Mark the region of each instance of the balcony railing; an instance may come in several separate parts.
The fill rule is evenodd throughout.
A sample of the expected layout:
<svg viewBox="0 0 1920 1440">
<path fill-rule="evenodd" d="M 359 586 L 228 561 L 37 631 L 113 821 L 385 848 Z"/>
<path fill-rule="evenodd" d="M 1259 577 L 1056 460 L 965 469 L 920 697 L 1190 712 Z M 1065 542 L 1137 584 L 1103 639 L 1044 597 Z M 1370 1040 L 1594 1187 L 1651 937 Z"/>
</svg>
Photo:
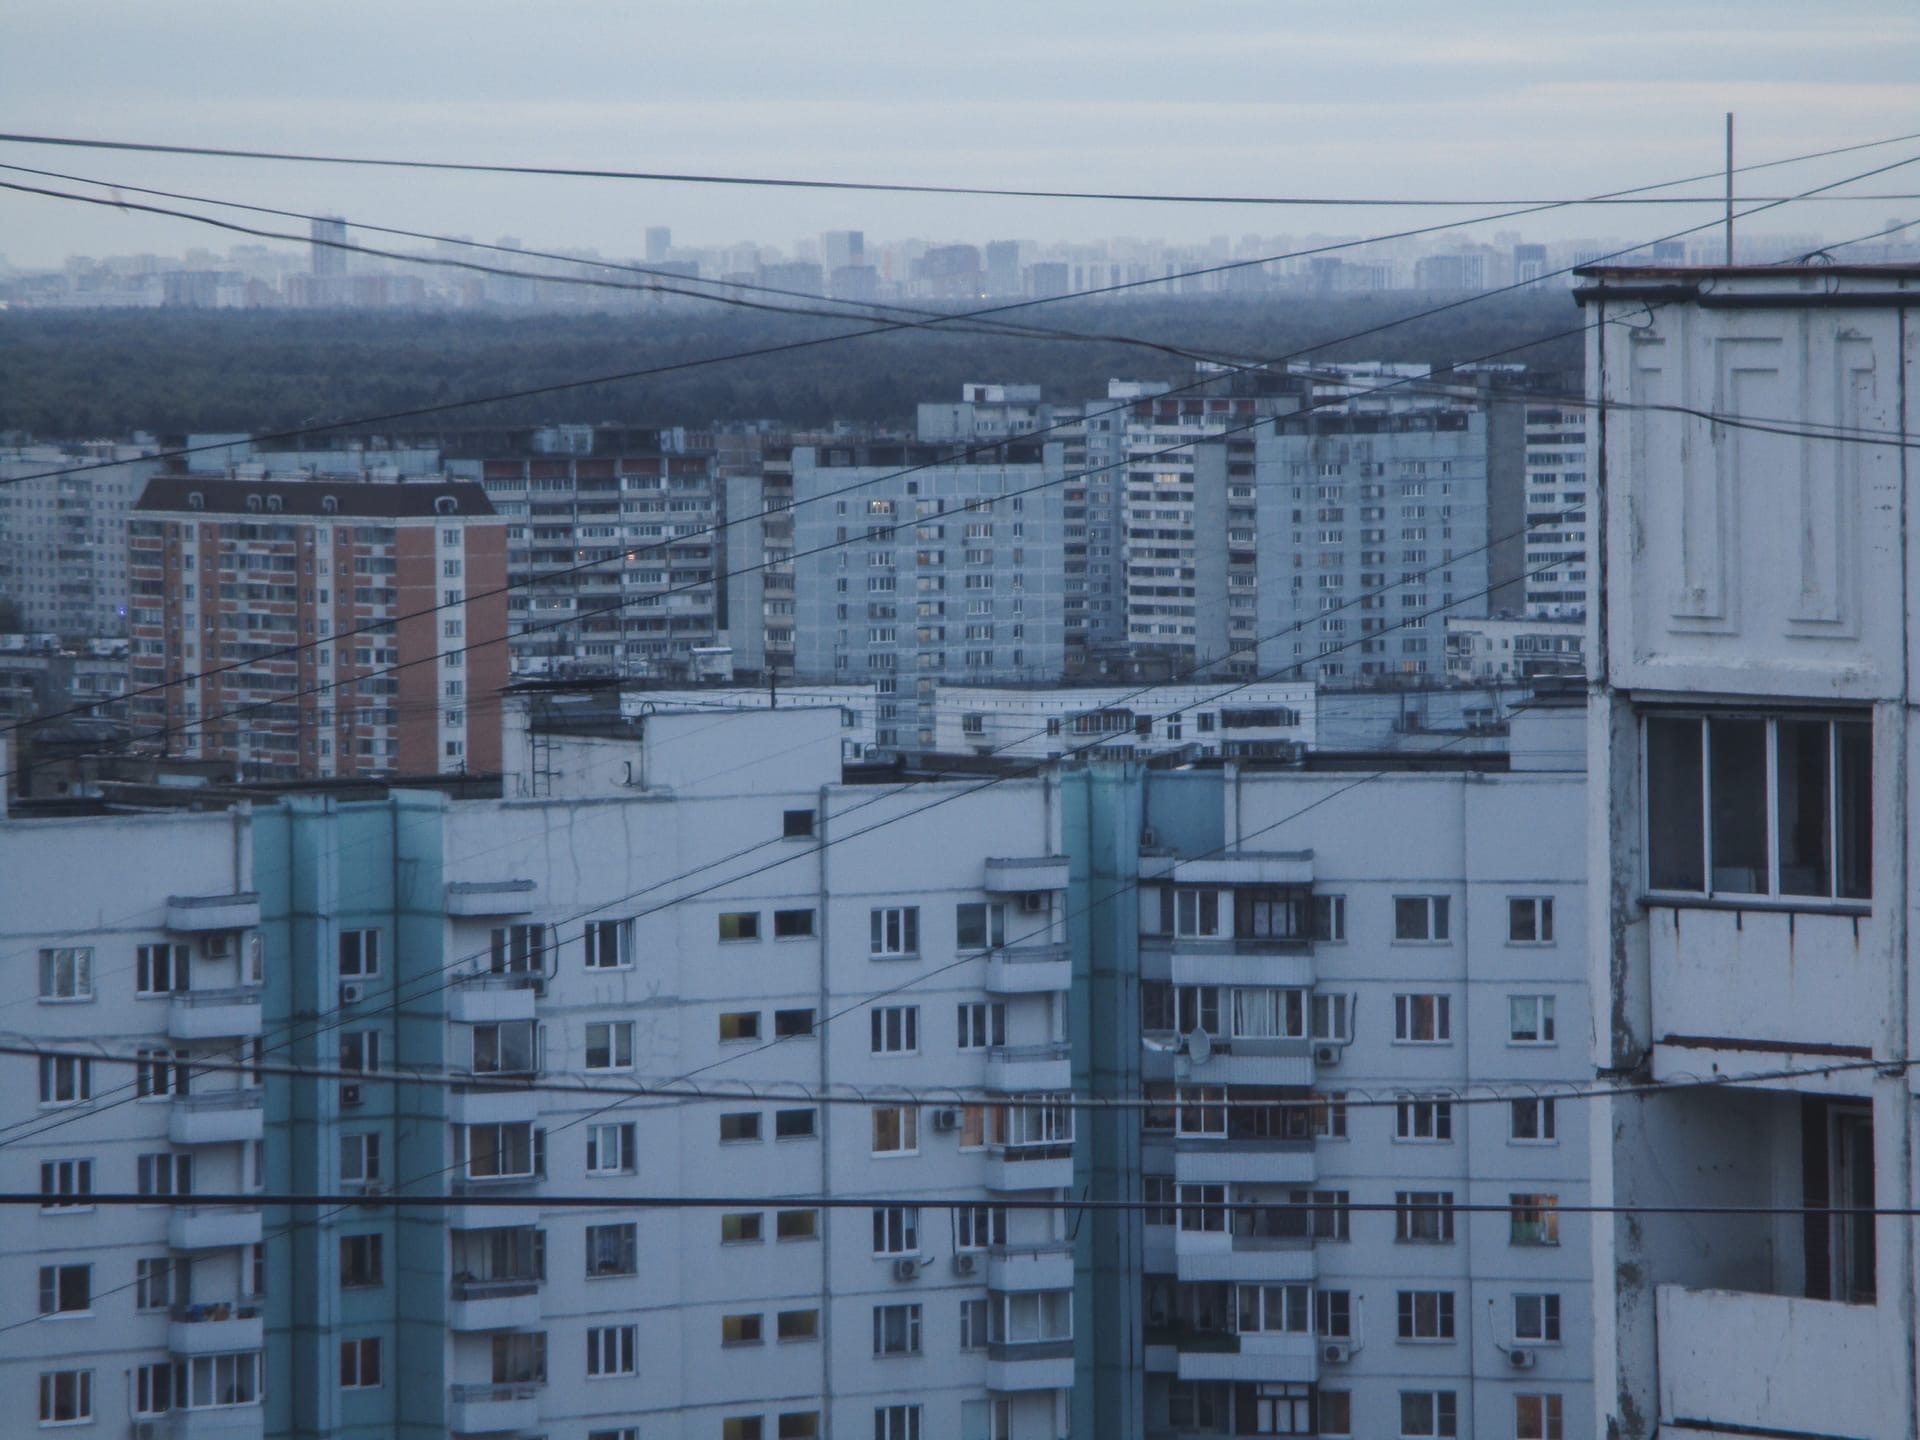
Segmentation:
<svg viewBox="0 0 1920 1440">
<path fill-rule="evenodd" d="M 456 1277 L 452 1282 L 450 1293 L 453 1300 L 468 1301 L 511 1298 L 537 1294 L 541 1283 L 537 1276 L 501 1277 L 482 1279 Z"/>
<path fill-rule="evenodd" d="M 243 1301 L 221 1302 L 180 1304 L 170 1307 L 169 1318 L 175 1323 L 222 1323 L 234 1320 L 251 1320 L 259 1317 L 261 1312 L 256 1305 Z"/>
<path fill-rule="evenodd" d="M 264 993 L 259 985 L 242 985 L 230 987 L 178 990 L 169 993 L 170 1003 L 188 1008 L 260 1004 Z"/>
<path fill-rule="evenodd" d="M 508 1383 L 456 1383 L 449 1387 L 450 1398 L 457 1403 L 468 1404 L 508 1403 L 537 1400 L 545 1381 L 528 1381 Z"/>
</svg>

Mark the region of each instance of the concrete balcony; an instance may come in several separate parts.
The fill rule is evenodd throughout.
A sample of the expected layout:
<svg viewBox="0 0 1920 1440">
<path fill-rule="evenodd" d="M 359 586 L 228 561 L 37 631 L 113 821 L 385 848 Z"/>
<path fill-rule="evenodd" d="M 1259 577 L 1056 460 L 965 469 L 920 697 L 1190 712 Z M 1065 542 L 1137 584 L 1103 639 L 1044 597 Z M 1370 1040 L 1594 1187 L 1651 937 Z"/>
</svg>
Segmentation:
<svg viewBox="0 0 1920 1440">
<path fill-rule="evenodd" d="M 990 1289 L 1008 1291 L 1071 1290 L 1075 1280 L 1073 1241 L 1064 1239 L 1028 1245 L 998 1246 L 987 1251 L 986 1278 Z"/>
<path fill-rule="evenodd" d="M 989 1344 L 986 1388 L 993 1391 L 1014 1392 L 1072 1388 L 1074 1381 L 1074 1342 L 1069 1339 Z"/>
<path fill-rule="evenodd" d="M 177 1206 L 168 1211 L 169 1245 L 173 1250 L 196 1251 L 248 1246 L 260 1242 L 263 1228 L 261 1212 L 254 1207 L 211 1206 Z"/>
<path fill-rule="evenodd" d="M 238 892 L 234 894 L 190 897 L 168 896 L 166 928 L 172 932 L 194 934 L 257 928 L 260 922 L 260 906 L 258 892 Z"/>
<path fill-rule="evenodd" d="M 538 1279 L 456 1280 L 451 1285 L 447 1322 L 450 1329 L 458 1331 L 478 1331 L 537 1327 L 541 1316 Z"/>
<path fill-rule="evenodd" d="M 1177 1183 L 1310 1184 L 1318 1175 L 1314 1142 L 1310 1141 L 1223 1138 L 1219 1139 L 1182 1136 L 1176 1139 L 1174 1170 Z"/>
<path fill-rule="evenodd" d="M 1071 963 L 1066 944 L 1036 944 L 1011 946 L 990 952 L 984 987 L 989 994 L 1006 995 L 1067 991 L 1071 988 Z"/>
<path fill-rule="evenodd" d="M 1175 1053 L 1173 1063 L 1174 1078 L 1181 1083 L 1310 1087 L 1316 1076 L 1313 1044 L 1308 1040 L 1235 1037 L 1215 1037 L 1207 1043 L 1204 1059 L 1185 1048 Z"/>
<path fill-rule="evenodd" d="M 1141 938 L 1142 948 L 1155 943 L 1169 955 L 1169 976 L 1175 985 L 1198 985 L 1312 988 L 1316 972 L 1311 942 L 1262 939 Z"/>
<path fill-rule="evenodd" d="M 1318 1376 L 1318 1344 L 1311 1334 L 1261 1334 L 1206 1336 L 1207 1343 L 1189 1342 L 1178 1347 L 1177 1375 L 1182 1381 L 1315 1382 Z"/>
<path fill-rule="evenodd" d="M 1069 884 L 1069 861 L 1066 856 L 1052 857 L 988 858 L 986 862 L 985 890 L 995 894 L 1047 892 L 1066 889 Z"/>
<path fill-rule="evenodd" d="M 1073 1164 L 1072 1147 L 1070 1143 L 1024 1146 L 997 1146 L 990 1150 L 984 1184 L 989 1190 L 1010 1191 L 1069 1188 L 1073 1182 Z"/>
<path fill-rule="evenodd" d="M 545 988 L 545 974 L 540 972 L 481 973 L 459 977 L 447 992 L 447 1009 L 450 1022 L 465 1024 L 509 1022 L 535 1019 L 536 1001 Z"/>
<path fill-rule="evenodd" d="M 1006 1093 L 1020 1094 L 1068 1089 L 1071 1083 L 1071 1044 L 1061 1041 L 1034 1045 L 992 1047 L 987 1054 L 987 1088 Z"/>
<path fill-rule="evenodd" d="M 513 1384 L 454 1384 L 449 1386 L 446 1420 L 451 1435 L 488 1435 L 528 1430 L 539 1422 L 539 1400 L 543 1385 L 538 1383 Z"/>
<path fill-rule="evenodd" d="M 257 1403 L 248 1405 L 176 1410 L 150 1423 L 155 1426 L 155 1440 L 257 1440 L 265 1434 L 264 1407 Z"/>
<path fill-rule="evenodd" d="M 263 1091 L 231 1088 L 177 1097 L 173 1102 L 169 1120 L 169 1138 L 176 1145 L 192 1145 L 245 1143 L 262 1139 L 264 1135 Z"/>
<path fill-rule="evenodd" d="M 1310 1281 L 1318 1274 L 1312 1239 L 1303 1234 L 1275 1233 L 1284 1227 L 1251 1220 L 1248 1212 L 1237 1212 L 1227 1217 L 1236 1230 L 1220 1231 L 1177 1230 L 1175 1241 L 1175 1273 L 1182 1282 L 1237 1281 L 1270 1283 Z"/>
<path fill-rule="evenodd" d="M 494 917 L 530 914 L 535 901 L 536 883 L 530 879 L 510 879 L 495 882 L 473 881 L 448 883 L 446 887 L 446 908 L 449 916 L 470 917 Z"/>
<path fill-rule="evenodd" d="M 538 1176 L 516 1176 L 497 1179 L 451 1178 L 447 1184 L 446 1226 L 450 1229 L 495 1229 L 538 1225 L 541 1217 L 539 1196 L 543 1181 Z"/>
<path fill-rule="evenodd" d="M 168 1327 L 168 1349 L 176 1358 L 260 1350 L 264 1343 L 264 1321 L 260 1307 L 250 1302 L 235 1301 L 230 1303 L 179 1305 L 171 1309 Z"/>
<path fill-rule="evenodd" d="M 256 1037 L 263 1033 L 262 990 L 254 985 L 227 988 L 178 991 L 170 997 L 168 1015 L 168 1034 L 170 1038 L 189 1041 L 221 1038 Z"/>
<path fill-rule="evenodd" d="M 1660 1424 L 1696 1434 L 1870 1436 L 1911 1433 L 1900 1331 L 1878 1307 L 1764 1294 L 1661 1285 L 1656 1297 Z"/>
<path fill-rule="evenodd" d="M 540 1094 L 508 1081 L 496 1083 L 467 1081 L 450 1086 L 446 1096 L 446 1118 L 451 1124 L 461 1125 L 507 1123 L 530 1123 L 538 1119 L 541 1100 Z"/>
</svg>

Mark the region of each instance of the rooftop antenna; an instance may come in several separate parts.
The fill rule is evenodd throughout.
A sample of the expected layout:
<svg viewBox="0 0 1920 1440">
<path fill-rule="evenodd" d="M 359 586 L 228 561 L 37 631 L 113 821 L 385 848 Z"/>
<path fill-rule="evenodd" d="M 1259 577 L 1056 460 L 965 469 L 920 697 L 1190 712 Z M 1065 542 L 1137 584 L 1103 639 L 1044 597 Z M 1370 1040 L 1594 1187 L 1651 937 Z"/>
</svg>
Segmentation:
<svg viewBox="0 0 1920 1440">
<path fill-rule="evenodd" d="M 1734 112 L 1727 112 L 1725 116 L 1725 150 L 1726 154 L 1725 171 L 1725 263 L 1730 267 L 1734 262 Z"/>
</svg>

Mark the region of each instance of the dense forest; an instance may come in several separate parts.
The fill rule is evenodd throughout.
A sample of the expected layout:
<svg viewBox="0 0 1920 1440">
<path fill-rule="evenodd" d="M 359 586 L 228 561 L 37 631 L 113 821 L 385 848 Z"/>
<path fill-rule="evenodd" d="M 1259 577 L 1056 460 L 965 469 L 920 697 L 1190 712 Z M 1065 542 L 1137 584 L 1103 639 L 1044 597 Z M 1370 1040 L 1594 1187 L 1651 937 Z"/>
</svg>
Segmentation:
<svg viewBox="0 0 1920 1440">
<path fill-rule="evenodd" d="M 500 394 L 566 387 L 447 411 L 450 424 L 581 421 L 702 426 L 720 419 L 774 419 L 791 425 L 909 420 L 917 400 L 957 398 L 963 381 L 1038 382 L 1052 398 L 1098 397 L 1110 377 L 1185 380 L 1192 362 L 1135 340 L 1237 361 L 1288 357 L 1460 363 L 1490 356 L 1560 368 L 1579 367 L 1581 315 L 1565 291 L 1497 296 L 1397 325 L 1445 300 L 1409 294 L 1062 302 L 1014 311 L 1005 320 L 1101 337 L 1058 339 L 920 328 L 810 345 L 803 343 L 872 328 L 867 322 L 686 309 L 617 314 L 147 310 L 0 313 L 0 429 L 45 439 L 107 437 L 142 429 L 160 432 L 319 429 Z M 435 418 L 393 421 L 395 430 L 432 431 Z M 785 346 L 784 350 L 736 361 L 727 356 Z"/>
</svg>

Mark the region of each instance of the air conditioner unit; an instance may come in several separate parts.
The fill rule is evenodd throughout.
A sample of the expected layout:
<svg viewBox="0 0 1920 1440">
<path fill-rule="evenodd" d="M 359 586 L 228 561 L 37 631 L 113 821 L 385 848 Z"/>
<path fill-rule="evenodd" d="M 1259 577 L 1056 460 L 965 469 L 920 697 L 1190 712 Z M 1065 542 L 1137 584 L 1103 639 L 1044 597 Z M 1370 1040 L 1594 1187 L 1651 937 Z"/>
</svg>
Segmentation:
<svg viewBox="0 0 1920 1440">
<path fill-rule="evenodd" d="M 1049 907 L 1049 896 L 1043 892 L 1025 892 L 1020 897 L 1020 909 L 1022 913 L 1033 914 L 1044 913 Z"/>
<path fill-rule="evenodd" d="M 342 1107 L 356 1107 L 362 1104 L 363 1097 L 361 1084 L 350 1083 L 341 1085 L 340 1096 L 340 1103 Z"/>
<path fill-rule="evenodd" d="M 1314 1057 L 1316 1065 L 1329 1066 L 1339 1064 L 1342 1052 L 1340 1046 L 1328 1044 L 1316 1046 L 1314 1053 Z"/>
<path fill-rule="evenodd" d="M 1323 1363 L 1340 1364 L 1346 1363 L 1351 1360 L 1352 1348 L 1348 1342 L 1328 1342 L 1322 1346 L 1322 1359 Z"/>
<path fill-rule="evenodd" d="M 967 1253 L 954 1255 L 952 1262 L 952 1268 L 955 1275 L 960 1276 L 969 1276 L 975 1272 L 977 1263 L 977 1256 Z"/>
<path fill-rule="evenodd" d="M 1508 1351 L 1508 1362 L 1511 1368 L 1518 1370 L 1529 1369 L 1534 1367 L 1537 1357 L 1531 1349 L 1515 1348 Z"/>
<path fill-rule="evenodd" d="M 339 985 L 339 1002 L 343 1005 L 355 1004 L 361 1001 L 364 991 L 362 983 L 354 981 L 342 981 Z"/>
<path fill-rule="evenodd" d="M 960 1127 L 961 1119 L 960 1111 L 955 1108 L 940 1108 L 932 1111 L 932 1124 L 935 1131 L 948 1132 L 956 1130 Z"/>
<path fill-rule="evenodd" d="M 231 957 L 233 953 L 233 936 L 231 932 L 220 931 L 207 934 L 202 938 L 201 946 L 203 957 L 210 959 L 223 959 Z"/>
<path fill-rule="evenodd" d="M 893 1275 L 896 1280 L 903 1281 L 917 1279 L 920 1269 L 919 1261 L 909 1257 L 895 1260 L 893 1267 Z"/>
</svg>

